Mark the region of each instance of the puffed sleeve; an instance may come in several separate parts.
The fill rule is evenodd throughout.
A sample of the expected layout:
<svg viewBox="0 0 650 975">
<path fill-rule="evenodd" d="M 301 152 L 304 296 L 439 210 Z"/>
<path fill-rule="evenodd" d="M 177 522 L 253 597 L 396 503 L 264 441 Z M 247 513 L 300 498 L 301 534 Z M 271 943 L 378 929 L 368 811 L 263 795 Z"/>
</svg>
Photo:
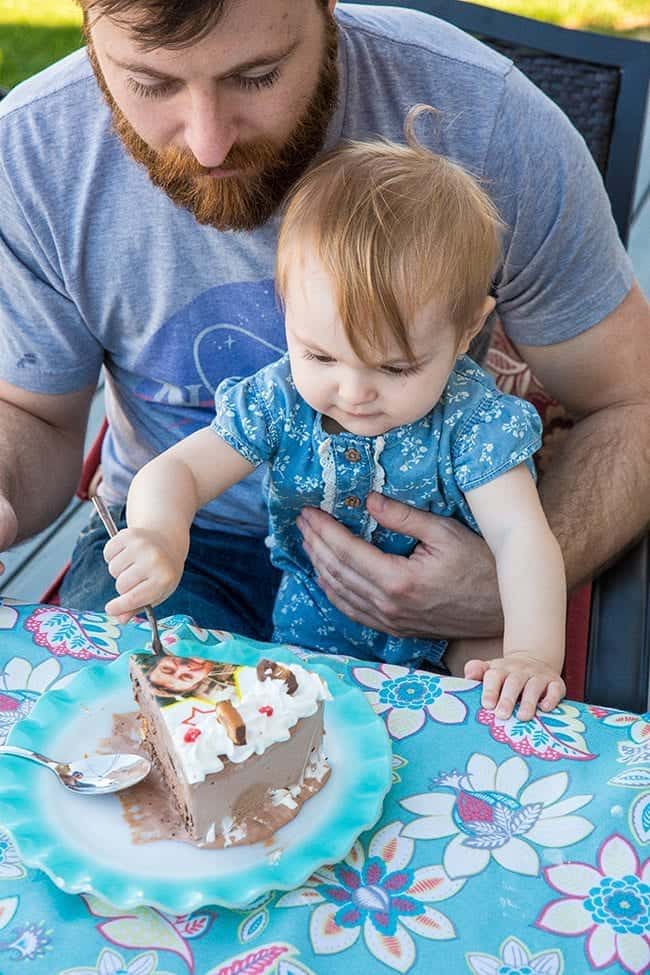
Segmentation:
<svg viewBox="0 0 650 975">
<path fill-rule="evenodd" d="M 532 455 L 542 446 L 542 424 L 536 409 L 525 400 L 490 389 L 483 396 L 465 421 L 459 425 L 452 447 L 452 459 L 453 475 L 460 490 L 465 494 L 522 463 L 526 464 L 532 475 L 536 476 Z"/>
<path fill-rule="evenodd" d="M 286 370 L 277 368 L 276 362 L 248 378 L 228 378 L 220 383 L 215 394 L 215 416 L 210 427 L 250 463 L 256 466 L 270 460 L 277 450 L 287 411 L 287 400 L 291 385 Z"/>
</svg>

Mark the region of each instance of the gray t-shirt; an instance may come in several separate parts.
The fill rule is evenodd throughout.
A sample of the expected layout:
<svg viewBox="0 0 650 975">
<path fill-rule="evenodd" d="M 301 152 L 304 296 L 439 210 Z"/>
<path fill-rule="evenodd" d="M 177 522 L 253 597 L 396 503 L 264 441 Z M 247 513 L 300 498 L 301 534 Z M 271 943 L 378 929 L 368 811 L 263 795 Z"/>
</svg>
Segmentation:
<svg viewBox="0 0 650 975">
<path fill-rule="evenodd" d="M 70 393 L 96 381 L 102 363 L 107 369 L 106 411 L 110 424 L 102 455 L 105 497 L 112 502 L 123 501 L 132 475 L 150 457 L 212 420 L 214 391 L 223 377 L 253 373 L 285 351 L 283 322 L 272 284 L 278 218 L 252 233 L 221 232 L 200 225 L 151 184 L 144 169 L 131 160 L 112 131 L 109 111 L 98 89 L 84 51 L 79 51 L 14 89 L 0 105 L 0 377 L 29 390 L 47 393 Z M 632 268 L 617 235 L 600 177 L 583 142 L 562 113 L 506 59 L 441 20 L 406 10 L 341 4 L 336 14 L 341 29 L 339 105 L 328 132 L 326 149 L 344 138 L 386 137 L 403 142 L 403 121 L 411 105 L 424 101 L 440 110 L 435 124 L 423 119 L 417 134 L 427 146 L 458 161 L 485 182 L 507 225 L 504 262 L 494 282 L 498 313 L 513 341 L 542 346 L 573 337 L 601 320 L 619 304 L 632 284 Z M 201 512 L 200 521 L 246 533 L 265 533 L 267 520 L 258 471 Z"/>
</svg>

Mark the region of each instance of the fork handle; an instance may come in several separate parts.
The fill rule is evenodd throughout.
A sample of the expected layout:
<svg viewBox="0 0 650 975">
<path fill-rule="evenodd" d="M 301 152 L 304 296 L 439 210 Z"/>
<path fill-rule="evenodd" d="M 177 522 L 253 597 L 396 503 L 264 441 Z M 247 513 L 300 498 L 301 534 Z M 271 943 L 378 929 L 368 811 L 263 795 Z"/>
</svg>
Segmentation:
<svg viewBox="0 0 650 975">
<path fill-rule="evenodd" d="M 113 537 L 119 532 L 108 507 L 103 499 L 99 495 L 94 495 L 91 499 L 94 506 L 106 530 L 110 537 Z"/>
<path fill-rule="evenodd" d="M 100 518 L 110 537 L 113 537 L 119 532 L 110 511 L 103 498 L 95 494 L 91 499 Z M 150 605 L 145 605 L 143 609 L 152 630 L 152 648 L 155 654 L 160 655 L 165 654 L 159 635 L 157 621 Z"/>
</svg>

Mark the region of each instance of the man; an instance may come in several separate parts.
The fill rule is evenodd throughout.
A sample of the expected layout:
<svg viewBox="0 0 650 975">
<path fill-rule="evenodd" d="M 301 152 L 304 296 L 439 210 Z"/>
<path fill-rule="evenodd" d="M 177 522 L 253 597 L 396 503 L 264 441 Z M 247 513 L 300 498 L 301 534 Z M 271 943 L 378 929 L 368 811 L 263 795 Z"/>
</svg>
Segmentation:
<svg viewBox="0 0 650 975">
<path fill-rule="evenodd" d="M 560 112 L 501 57 L 453 28 L 422 14 L 316 0 L 83 0 L 90 59 L 78 52 L 14 91 L 0 107 L 0 282 L 0 550 L 46 526 L 66 504 L 78 479 L 88 407 L 101 363 L 106 365 L 109 432 L 103 451 L 104 494 L 124 526 L 122 506 L 131 475 L 154 453 L 208 421 L 216 384 L 226 375 L 250 373 L 283 351 L 282 326 L 272 282 L 278 202 L 315 153 L 344 139 L 377 134 L 399 140 L 407 108 L 420 101 L 439 109 L 439 123 L 417 133 L 425 144 L 458 160 L 485 181 L 506 222 L 503 264 L 493 290 L 504 326 L 540 379 L 579 419 L 541 485 L 544 507 L 563 550 L 570 587 L 589 577 L 644 528 L 650 516 L 650 355 L 647 339 L 648 309 L 616 234 L 600 179 L 583 143 Z M 456 523 L 372 495 L 367 505 L 379 523 L 421 540 L 410 559 L 385 556 L 315 509 L 303 512 L 300 528 L 324 590 L 342 612 L 392 634 L 499 639 L 502 621 L 494 563 L 483 541 Z M 180 591 L 159 612 L 190 612 L 200 623 L 265 637 L 275 585 L 262 545 L 265 523 L 259 480 L 253 476 L 200 514 Z M 80 540 L 62 595 L 64 604 L 100 610 L 114 591 L 101 559 L 104 533 L 95 519 Z"/>
</svg>

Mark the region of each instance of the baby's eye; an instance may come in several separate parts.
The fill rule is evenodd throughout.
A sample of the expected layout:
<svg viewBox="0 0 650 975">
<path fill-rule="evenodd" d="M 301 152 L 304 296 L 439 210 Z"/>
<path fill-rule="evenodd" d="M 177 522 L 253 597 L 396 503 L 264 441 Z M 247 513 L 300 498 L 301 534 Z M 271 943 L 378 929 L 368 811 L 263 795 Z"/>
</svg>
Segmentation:
<svg viewBox="0 0 650 975">
<path fill-rule="evenodd" d="M 402 367 L 392 366 L 383 366 L 382 368 L 385 373 L 389 375 L 403 377 L 412 375 L 419 371 L 419 366 L 406 366 Z"/>
<path fill-rule="evenodd" d="M 308 360 L 315 360 L 319 362 L 327 364 L 335 361 L 332 357 L 324 354 L 319 354 L 313 353 L 309 351 L 304 351 L 304 358 Z"/>
</svg>

